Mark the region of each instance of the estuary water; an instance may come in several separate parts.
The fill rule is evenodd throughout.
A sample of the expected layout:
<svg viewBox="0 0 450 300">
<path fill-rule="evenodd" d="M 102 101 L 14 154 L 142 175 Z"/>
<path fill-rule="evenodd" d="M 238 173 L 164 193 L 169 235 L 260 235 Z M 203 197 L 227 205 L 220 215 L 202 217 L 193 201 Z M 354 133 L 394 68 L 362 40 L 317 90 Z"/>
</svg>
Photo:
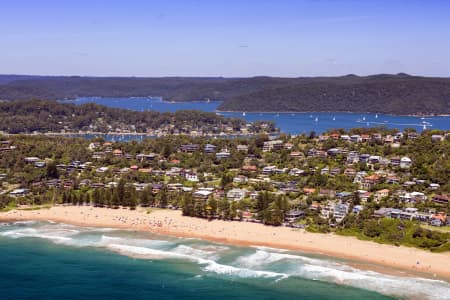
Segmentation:
<svg viewBox="0 0 450 300">
<path fill-rule="evenodd" d="M 58 223 L 31 222 L 1 223 L 0 228 L 0 294 L 3 299 L 255 299 L 450 299 L 450 284 L 444 281 L 382 274 L 353 267 L 345 261 L 285 250 L 259 247 L 238 247 L 194 239 L 178 238 L 146 233 L 103 228 L 87 228 Z"/>
<path fill-rule="evenodd" d="M 86 97 L 88 98 L 79 98 L 70 102 L 77 104 L 91 103 L 92 102 L 111 107 L 121 108 L 140 111 L 149 110 L 154 110 L 160 112 L 174 112 L 180 110 L 198 110 L 216 113 L 228 117 L 234 117 L 243 118 L 248 121 L 266 120 L 275 122 L 276 127 L 280 128 L 282 132 L 293 134 L 307 133 L 314 131 L 317 133 L 323 133 L 329 129 L 338 128 L 350 129 L 356 127 L 375 127 L 384 126 L 388 128 L 396 128 L 402 130 L 405 128 L 413 128 L 420 132 L 424 129 L 437 129 L 446 130 L 450 129 L 450 116 L 444 116 L 423 117 L 405 116 L 400 116 L 371 113 L 318 112 L 309 112 L 301 113 L 295 112 L 276 113 L 242 112 L 222 112 L 216 111 L 221 102 L 217 101 L 203 102 L 170 102 L 164 101 L 160 98 L 148 97 L 116 98 Z"/>
</svg>

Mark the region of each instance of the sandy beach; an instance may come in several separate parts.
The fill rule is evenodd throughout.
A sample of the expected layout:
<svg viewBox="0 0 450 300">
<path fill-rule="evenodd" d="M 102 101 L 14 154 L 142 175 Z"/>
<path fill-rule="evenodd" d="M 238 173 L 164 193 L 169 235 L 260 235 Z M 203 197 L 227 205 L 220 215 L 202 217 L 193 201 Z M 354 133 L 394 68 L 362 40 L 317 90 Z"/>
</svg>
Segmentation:
<svg viewBox="0 0 450 300">
<path fill-rule="evenodd" d="M 310 233 L 303 230 L 284 227 L 271 227 L 249 222 L 235 222 L 215 220 L 211 221 L 197 218 L 183 217 L 181 211 L 169 210 L 154 210 L 149 213 L 145 210 L 111 209 L 86 206 L 57 206 L 49 209 L 31 210 L 16 210 L 0 213 L 0 222 L 29 220 L 50 221 L 72 224 L 82 226 L 116 228 L 151 232 L 180 237 L 192 237 L 224 243 L 247 246 L 254 245 L 295 250 L 353 260 L 364 264 L 359 266 L 382 272 L 385 266 L 386 270 L 393 269 L 403 270 L 413 274 L 422 273 L 430 277 L 439 277 L 450 281 L 450 253 L 433 253 L 415 248 L 387 245 L 366 241 L 362 241 L 352 237 L 347 237 L 330 234 L 320 234 Z M 372 268 L 367 264 L 375 264 Z"/>
</svg>

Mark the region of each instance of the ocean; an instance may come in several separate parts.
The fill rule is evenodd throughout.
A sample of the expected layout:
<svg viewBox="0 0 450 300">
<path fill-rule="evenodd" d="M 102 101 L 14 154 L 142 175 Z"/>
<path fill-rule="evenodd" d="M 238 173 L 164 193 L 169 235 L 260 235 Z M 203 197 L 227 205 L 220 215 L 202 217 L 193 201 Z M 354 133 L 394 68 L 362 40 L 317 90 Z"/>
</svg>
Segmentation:
<svg viewBox="0 0 450 300">
<path fill-rule="evenodd" d="M 318 112 L 310 112 L 300 113 L 296 112 L 280 113 L 239 112 L 218 112 L 217 109 L 221 102 L 217 101 L 203 102 L 170 102 L 164 101 L 160 98 L 143 97 L 121 98 L 86 97 L 70 101 L 76 104 L 82 104 L 92 102 L 111 107 L 121 108 L 139 111 L 150 110 L 162 112 L 174 112 L 180 110 L 198 110 L 216 113 L 228 117 L 234 117 L 243 118 L 250 122 L 261 120 L 273 121 L 278 128 L 283 132 L 291 134 L 298 134 L 311 132 L 322 133 L 329 129 L 338 128 L 350 129 L 356 127 L 373 127 L 384 126 L 388 128 L 396 128 L 400 130 L 407 128 L 413 128 L 420 132 L 424 129 L 437 129 L 446 130 L 450 129 L 450 117 L 446 116 L 421 117 L 409 116 L 400 116 L 371 113 Z"/>
<path fill-rule="evenodd" d="M 382 274 L 353 267 L 346 261 L 285 250 L 260 247 L 240 247 L 209 242 L 204 240 L 171 237 L 147 233 L 103 228 L 87 228 L 58 223 L 31 222 L 1 223 L 0 228 L 0 299 L 253 299 L 450 299 L 450 284 L 444 281 L 413 277 L 405 277 Z"/>
</svg>

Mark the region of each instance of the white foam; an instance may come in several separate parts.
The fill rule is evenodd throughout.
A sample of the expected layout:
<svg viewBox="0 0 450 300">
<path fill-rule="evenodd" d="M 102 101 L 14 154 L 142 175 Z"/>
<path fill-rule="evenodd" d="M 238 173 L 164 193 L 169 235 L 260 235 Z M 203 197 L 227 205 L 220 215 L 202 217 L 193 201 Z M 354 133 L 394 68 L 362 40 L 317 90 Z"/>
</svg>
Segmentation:
<svg viewBox="0 0 450 300">
<path fill-rule="evenodd" d="M 260 271 L 226 265 L 218 263 L 215 260 L 207 259 L 188 254 L 169 251 L 160 250 L 134 246 L 119 244 L 109 244 L 108 247 L 113 250 L 123 254 L 153 259 L 157 258 L 162 259 L 166 258 L 187 260 L 190 261 L 195 262 L 201 265 L 206 265 L 201 269 L 207 272 L 211 272 L 222 275 L 229 275 L 248 278 L 248 277 L 257 278 L 255 277 L 273 278 L 277 277 L 280 279 L 285 278 L 289 275 L 267 271 Z"/>
<path fill-rule="evenodd" d="M 364 289 L 375 291 L 383 294 L 400 297 L 405 297 L 409 299 L 450 299 L 450 284 L 444 281 L 421 278 L 403 277 L 383 274 L 372 271 L 367 271 L 358 269 L 343 265 L 333 265 L 328 267 L 317 265 L 305 264 L 297 267 L 297 270 L 288 272 L 289 274 L 296 275 L 306 278 L 353 286 Z"/>
<path fill-rule="evenodd" d="M 450 284 L 444 281 L 421 278 L 404 277 L 382 274 L 377 272 L 357 269 L 344 264 L 338 263 L 333 261 L 311 258 L 304 256 L 285 253 L 264 251 L 270 249 L 264 248 L 258 248 L 257 252 L 244 256 L 238 258 L 235 263 L 252 269 L 267 270 L 272 267 L 276 267 L 278 262 L 285 262 L 289 265 L 283 272 L 291 276 L 299 276 L 305 278 L 347 285 L 378 292 L 383 294 L 411 299 L 450 299 Z"/>
</svg>

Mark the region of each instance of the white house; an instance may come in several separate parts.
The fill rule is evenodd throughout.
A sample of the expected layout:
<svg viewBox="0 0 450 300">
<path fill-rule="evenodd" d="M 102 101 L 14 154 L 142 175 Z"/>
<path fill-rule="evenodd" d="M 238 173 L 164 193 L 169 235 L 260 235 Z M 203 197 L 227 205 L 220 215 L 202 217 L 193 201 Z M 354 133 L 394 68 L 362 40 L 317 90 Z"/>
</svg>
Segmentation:
<svg viewBox="0 0 450 300">
<path fill-rule="evenodd" d="M 400 161 L 400 168 L 405 169 L 410 168 L 412 164 L 412 160 L 408 157 L 402 157 Z"/>
<path fill-rule="evenodd" d="M 247 190 L 243 189 L 232 189 L 227 192 L 227 198 L 230 200 L 238 201 L 244 199 L 247 192 Z"/>
</svg>

